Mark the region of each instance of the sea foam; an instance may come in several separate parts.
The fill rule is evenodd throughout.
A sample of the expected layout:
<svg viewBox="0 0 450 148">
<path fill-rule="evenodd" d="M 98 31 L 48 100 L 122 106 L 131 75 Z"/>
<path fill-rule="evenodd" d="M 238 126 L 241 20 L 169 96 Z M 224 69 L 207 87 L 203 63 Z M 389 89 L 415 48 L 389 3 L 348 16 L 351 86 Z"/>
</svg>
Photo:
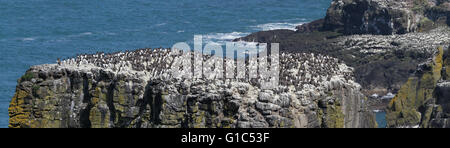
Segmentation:
<svg viewBox="0 0 450 148">
<path fill-rule="evenodd" d="M 266 31 L 271 30 L 284 29 L 291 30 L 295 31 L 296 26 L 298 26 L 302 24 L 304 24 L 304 22 L 294 23 L 289 23 L 283 22 L 285 23 L 271 23 L 263 24 L 255 26 L 253 26 L 259 30 Z"/>
<path fill-rule="evenodd" d="M 232 32 L 230 33 L 214 33 L 208 34 L 203 36 L 203 41 L 206 43 L 214 43 L 222 45 L 225 45 L 226 42 L 230 42 L 235 39 L 238 38 L 243 37 L 250 34 L 251 33 L 236 32 Z"/>
</svg>

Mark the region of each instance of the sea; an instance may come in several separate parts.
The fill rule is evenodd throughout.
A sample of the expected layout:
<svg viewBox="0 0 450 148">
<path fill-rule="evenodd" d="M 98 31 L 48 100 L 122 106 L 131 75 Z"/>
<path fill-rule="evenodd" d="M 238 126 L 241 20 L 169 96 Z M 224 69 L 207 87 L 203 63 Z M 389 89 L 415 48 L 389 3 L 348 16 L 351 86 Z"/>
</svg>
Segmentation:
<svg viewBox="0 0 450 148">
<path fill-rule="evenodd" d="M 379 128 L 385 128 L 387 127 L 387 123 L 385 118 L 386 116 L 386 112 L 384 111 L 376 110 L 378 111 L 374 111 L 376 120 L 378 127 Z"/>
<path fill-rule="evenodd" d="M 123 51 L 144 48 L 172 47 L 176 42 L 192 42 L 195 35 L 203 35 L 204 44 L 210 42 L 221 43 L 245 36 L 253 32 L 278 29 L 288 29 L 295 30 L 295 26 L 324 17 L 332 0 L 197 0 L 80 0 L 0 0 L 0 128 L 8 127 L 8 108 L 10 101 L 14 94 L 18 79 L 33 65 L 55 63 L 58 58 L 64 58 L 73 57 L 79 54 L 87 53 Z"/>
</svg>

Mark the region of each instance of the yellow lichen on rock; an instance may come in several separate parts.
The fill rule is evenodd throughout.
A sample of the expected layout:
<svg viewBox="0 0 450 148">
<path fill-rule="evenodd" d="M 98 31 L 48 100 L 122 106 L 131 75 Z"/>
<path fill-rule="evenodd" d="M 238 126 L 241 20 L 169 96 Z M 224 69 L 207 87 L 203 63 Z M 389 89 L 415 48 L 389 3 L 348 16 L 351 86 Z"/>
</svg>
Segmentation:
<svg viewBox="0 0 450 148">
<path fill-rule="evenodd" d="M 328 128 L 344 128 L 344 118 L 345 116 L 342 111 L 342 107 L 340 106 L 329 106 L 327 109 L 327 124 Z"/>
<path fill-rule="evenodd" d="M 316 127 L 332 127 L 336 128 L 349 127 L 373 127 L 372 123 L 366 122 L 369 117 L 365 116 L 371 114 L 361 102 L 363 95 L 360 91 L 360 86 L 354 82 L 350 68 L 334 59 L 326 66 L 335 69 L 337 73 L 329 76 L 330 80 L 327 80 L 323 77 L 317 77 L 320 85 L 305 91 L 300 85 L 284 84 L 275 90 L 259 89 L 261 85 L 257 82 L 223 81 L 212 81 L 204 79 L 172 79 L 166 80 L 165 76 L 172 76 L 166 71 L 158 71 L 165 68 L 151 66 L 170 66 L 168 62 L 147 64 L 144 70 L 139 66 L 121 67 L 118 72 L 116 67 L 95 67 L 95 65 L 74 65 L 66 63 L 62 65 L 58 64 L 39 65 L 31 67 L 17 87 L 17 92 L 11 103 L 10 112 L 11 118 L 9 127 L 70 128 L 170 128 L 174 127 L 199 128 L 253 128 L 276 127 Z M 174 58 L 169 54 L 143 50 L 135 53 L 143 53 L 151 55 L 154 59 Z M 302 80 L 293 81 L 296 76 L 289 74 L 288 80 L 292 78 L 292 83 L 304 84 Z M 97 56 L 85 55 L 84 59 L 102 59 Z M 317 100 L 330 99 L 318 107 Z M 300 66 L 305 61 L 297 60 L 292 64 Z M 344 103 L 343 98 L 350 101 Z M 289 69 L 297 70 L 296 66 Z M 325 97 L 321 94 L 331 94 Z M 127 54 L 122 56 L 128 56 L 134 54 Z M 284 90 L 285 85 L 289 88 Z M 306 55 L 295 55 L 301 57 Z"/>
<path fill-rule="evenodd" d="M 109 112 L 104 111 L 96 107 L 95 107 L 91 109 L 89 118 L 91 122 L 91 127 L 94 128 L 108 128 L 109 126 Z"/>
<path fill-rule="evenodd" d="M 426 101 L 433 98 L 433 94 L 435 87 L 437 83 L 441 78 L 441 73 L 443 66 L 443 61 L 444 51 L 442 47 L 439 47 L 436 55 L 431 63 L 428 63 L 431 70 L 424 70 L 420 73 L 415 76 L 409 78 L 407 82 L 402 86 L 398 93 L 391 101 L 388 106 L 388 111 L 386 117 L 388 127 L 405 126 L 414 126 L 419 124 L 422 117 L 418 110 Z"/>
<path fill-rule="evenodd" d="M 443 62 L 444 55 L 444 51 L 443 47 L 439 47 L 438 49 L 438 53 L 439 52 L 434 61 L 435 63 L 435 67 L 433 69 L 434 71 L 433 72 L 434 80 L 437 82 L 441 77 L 441 72 L 443 67 L 444 61 Z"/>
<path fill-rule="evenodd" d="M 10 118 L 9 121 L 9 127 L 11 128 L 15 128 L 28 127 L 30 122 L 29 117 L 30 119 L 30 112 L 25 109 L 25 100 L 24 102 L 25 97 L 29 96 L 30 94 L 27 92 L 23 90 L 19 89 L 18 88 L 11 102 L 8 111 L 9 109 L 9 114 Z"/>
<path fill-rule="evenodd" d="M 450 49 L 446 49 L 448 50 L 444 52 L 444 57 L 446 57 L 444 61 L 443 60 L 443 65 L 445 68 L 445 77 L 443 77 L 447 80 L 450 80 L 450 51 L 449 51 Z"/>
<path fill-rule="evenodd" d="M 101 87 L 97 87 L 95 90 L 95 91 L 91 100 L 92 104 L 93 104 L 93 108 L 90 110 L 89 119 L 91 123 L 91 127 L 94 128 L 108 128 L 109 126 L 110 118 L 110 114 L 107 108 L 106 101 L 106 94 L 103 93 Z"/>
</svg>

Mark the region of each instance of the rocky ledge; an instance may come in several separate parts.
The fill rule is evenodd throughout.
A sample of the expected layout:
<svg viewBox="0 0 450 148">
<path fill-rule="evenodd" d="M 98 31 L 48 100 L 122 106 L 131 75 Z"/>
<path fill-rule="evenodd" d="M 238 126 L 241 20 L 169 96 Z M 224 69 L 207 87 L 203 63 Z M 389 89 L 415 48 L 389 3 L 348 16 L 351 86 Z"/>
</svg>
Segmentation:
<svg viewBox="0 0 450 148">
<path fill-rule="evenodd" d="M 436 128 L 450 128 L 450 122 L 449 120 L 450 116 L 450 55 L 447 48 L 441 48 L 434 55 L 434 57 L 423 63 L 419 64 L 415 72 L 402 87 L 397 96 L 388 104 L 387 121 L 388 127 L 413 127 Z"/>
<path fill-rule="evenodd" d="M 169 70 L 172 66 L 173 62 L 179 60 L 180 55 L 168 49 L 144 49 L 131 52 L 105 54 L 81 55 L 75 58 L 62 61 L 58 64 L 41 65 L 31 67 L 19 81 L 17 88 L 9 109 L 10 121 L 9 127 L 129 127 L 138 128 L 161 127 L 182 127 L 191 128 L 212 127 L 251 128 L 274 127 L 376 127 L 375 121 L 371 112 L 367 110 L 364 103 L 366 99 L 360 91 L 360 85 L 354 82 L 353 69 L 337 59 L 319 54 L 301 53 L 280 55 L 280 85 L 273 89 L 262 89 L 257 81 L 251 80 L 223 79 L 211 80 L 203 78 L 194 79 L 168 78 L 172 74 Z M 214 60 L 224 60 L 222 57 Z M 208 58 L 204 57 L 205 63 Z"/>
<path fill-rule="evenodd" d="M 421 31 L 436 23 L 450 25 L 450 0 L 334 0 L 327 12 L 324 23 L 324 30 L 339 30 L 346 34 L 380 34 L 384 35 L 399 34 Z"/>
<path fill-rule="evenodd" d="M 235 39 L 235 41 L 243 41 L 273 43 L 280 43 L 280 50 L 293 53 L 304 52 L 322 54 L 338 58 L 348 65 L 355 68 L 355 81 L 362 85 L 363 93 L 368 97 L 379 96 L 375 98 L 384 98 L 390 94 L 396 94 L 403 84 L 407 82 L 409 76 L 416 70 L 416 66 L 430 58 L 439 46 L 446 47 L 450 44 L 450 30 L 448 26 L 450 21 L 450 0 L 404 0 L 400 1 L 394 0 L 333 0 L 325 18 L 298 26 L 296 31 L 286 30 L 276 30 L 257 32 L 241 38 Z M 370 103 L 378 110 L 383 110 L 392 96 L 387 100 L 372 100 L 381 103 Z"/>
</svg>

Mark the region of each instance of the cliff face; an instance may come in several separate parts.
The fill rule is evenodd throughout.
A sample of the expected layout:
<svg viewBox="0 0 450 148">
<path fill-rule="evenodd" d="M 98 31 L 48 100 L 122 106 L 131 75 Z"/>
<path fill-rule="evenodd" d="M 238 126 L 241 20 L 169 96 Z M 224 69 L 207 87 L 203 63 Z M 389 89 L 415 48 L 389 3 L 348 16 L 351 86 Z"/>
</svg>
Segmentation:
<svg viewBox="0 0 450 148">
<path fill-rule="evenodd" d="M 335 57 L 343 61 L 348 65 L 355 68 L 354 72 L 357 83 L 361 84 L 363 88 L 363 92 L 367 97 L 373 94 L 377 94 L 382 96 L 390 92 L 395 94 L 407 80 L 409 75 L 416 70 L 416 66 L 421 63 L 432 57 L 437 47 L 450 44 L 450 29 L 444 26 L 425 32 L 419 32 L 403 34 L 389 35 L 351 35 L 335 37 L 329 37 L 335 33 L 325 32 L 320 32 L 298 33 L 293 32 L 289 35 L 284 31 L 259 32 L 240 39 L 247 41 L 258 41 L 262 39 L 269 43 L 280 43 L 280 49 L 289 52 L 303 52 L 318 53 Z M 271 36 L 276 36 L 276 39 L 270 40 Z"/>
<path fill-rule="evenodd" d="M 296 27 L 297 31 L 284 30 L 276 30 L 257 32 L 235 40 L 239 40 L 255 42 L 276 43 L 280 43 L 280 49 L 289 52 L 303 52 L 318 53 L 335 57 L 343 61 L 348 65 L 355 68 L 355 73 L 356 81 L 363 86 L 363 93 L 367 96 L 381 96 L 399 91 L 402 85 L 408 81 L 408 76 L 415 71 L 418 64 L 424 62 L 432 56 L 433 50 L 440 46 L 447 46 L 450 42 L 450 31 L 448 27 L 450 24 L 450 0 L 444 0 L 333 0 L 325 18 L 301 25 Z M 382 101 L 386 103 L 390 101 Z"/>
<path fill-rule="evenodd" d="M 417 70 L 414 75 L 410 77 L 405 85 L 404 84 L 396 97 L 392 100 L 388 107 L 388 111 L 386 116 L 388 127 L 414 127 L 437 128 L 450 128 L 450 122 L 447 120 L 450 116 L 450 100 L 450 81 L 448 76 L 450 76 L 450 62 L 448 50 L 440 47 L 433 58 L 426 62 L 419 65 Z"/>
<path fill-rule="evenodd" d="M 109 54 L 84 55 L 55 64 L 34 66 L 20 79 L 9 108 L 10 120 L 10 127 L 197 127 L 241 127 L 245 128 L 270 127 L 376 127 L 373 115 L 366 108 L 367 99 L 361 92 L 361 83 L 367 96 L 375 93 L 382 94 L 399 91 L 398 95 L 389 104 L 387 118 L 389 127 L 448 127 L 449 105 L 449 68 L 448 51 L 441 49 L 437 53 L 433 50 L 440 46 L 449 44 L 450 0 L 333 0 L 325 18 L 297 27 L 298 31 L 278 30 L 258 32 L 235 40 L 270 43 L 280 43 L 282 52 L 280 70 L 280 86 L 274 89 L 261 89 L 261 84 L 252 79 L 248 80 L 166 79 L 173 74 L 168 71 L 176 60 L 177 55 L 168 50 L 139 50 L 132 52 Z M 416 68 L 422 62 L 411 78 L 407 78 Z M 424 63 L 430 57 L 434 58 Z"/>
<path fill-rule="evenodd" d="M 398 34 L 421 31 L 428 28 L 436 23 L 441 24 L 449 24 L 450 4 L 448 0 L 404 0 L 400 1 L 396 0 L 334 0 L 327 12 L 324 24 L 325 30 L 339 30 L 346 34 L 381 34 L 383 35 Z"/>
<path fill-rule="evenodd" d="M 172 73 L 168 71 L 178 56 L 169 50 L 157 50 L 146 49 L 125 53 L 86 55 L 63 61 L 60 65 L 56 64 L 34 66 L 20 79 L 9 109 L 10 119 L 10 127 L 126 127 L 140 128 L 161 127 L 187 127 L 191 128 L 208 127 L 252 128 L 271 127 L 376 127 L 372 113 L 366 110 L 364 103 L 365 97 L 360 92 L 360 86 L 354 82 L 352 75 L 352 69 L 330 57 L 311 54 L 281 54 L 280 86 L 274 89 L 262 90 L 259 83 L 255 81 L 191 79 L 164 79 Z M 119 56 L 122 60 L 114 62 Z"/>
</svg>

